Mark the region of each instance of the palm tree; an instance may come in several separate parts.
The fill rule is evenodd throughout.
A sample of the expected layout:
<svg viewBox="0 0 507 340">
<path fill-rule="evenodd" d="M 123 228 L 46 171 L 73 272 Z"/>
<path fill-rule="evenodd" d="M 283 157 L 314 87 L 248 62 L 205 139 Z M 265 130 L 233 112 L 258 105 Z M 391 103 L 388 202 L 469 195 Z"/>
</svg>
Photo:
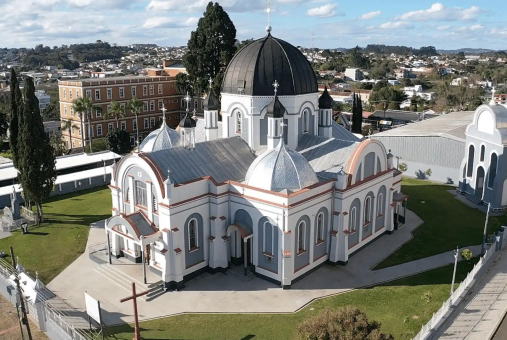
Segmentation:
<svg viewBox="0 0 507 340">
<path fill-rule="evenodd" d="M 82 143 L 83 149 L 85 145 L 84 138 L 84 124 L 83 120 L 86 109 L 84 102 L 84 97 L 80 97 L 73 100 L 73 103 L 72 107 L 75 113 L 77 113 L 80 119 L 81 129 L 81 137 Z"/>
<path fill-rule="evenodd" d="M 62 123 L 62 130 L 64 130 L 68 129 L 69 131 L 70 144 L 68 145 L 70 146 L 69 149 L 72 149 L 72 129 L 74 126 L 73 121 L 71 120 L 64 120 Z"/>
<path fill-rule="evenodd" d="M 116 126 L 118 130 L 119 127 L 119 119 L 125 117 L 126 113 L 125 112 L 125 107 L 123 107 L 116 101 L 112 101 L 109 109 L 103 116 L 104 119 L 109 119 L 113 117 L 116 121 Z"/>
<path fill-rule="evenodd" d="M 93 110 L 101 110 L 100 106 L 95 105 L 89 97 L 86 96 L 82 98 L 82 104 L 85 110 L 87 118 L 88 118 L 88 132 L 90 149 L 90 153 L 92 153 L 92 141 L 91 132 L 92 114 Z"/>
<path fill-rule="evenodd" d="M 126 108 L 132 112 L 135 116 L 136 122 L 136 142 L 138 145 L 139 141 L 139 129 L 138 116 L 143 108 L 143 102 L 136 97 L 134 96 L 127 104 Z"/>
</svg>

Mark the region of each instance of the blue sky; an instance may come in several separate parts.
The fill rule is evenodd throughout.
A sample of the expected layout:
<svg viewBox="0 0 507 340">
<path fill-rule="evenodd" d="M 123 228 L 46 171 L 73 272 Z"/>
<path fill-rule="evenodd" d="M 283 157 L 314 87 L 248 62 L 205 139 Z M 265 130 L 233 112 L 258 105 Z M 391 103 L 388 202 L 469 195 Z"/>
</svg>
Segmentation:
<svg viewBox="0 0 507 340">
<path fill-rule="evenodd" d="M 478 47 L 496 49 L 507 49 L 507 17 L 504 0 L 448 1 L 365 0 L 359 1 L 319 0 L 272 0 L 272 17 L 273 35 L 297 45 L 311 47 L 314 33 L 316 47 L 326 48 L 364 46 L 370 43 L 418 47 L 431 45 L 442 48 Z M 83 42 L 92 42 L 98 39 L 123 45 L 134 43 L 155 43 L 162 46 L 185 45 L 209 0 L 0 0 L 0 47 L 33 47 L 40 43 L 50 46 Z M 267 22 L 266 8 L 268 0 L 223 0 L 219 2 L 229 13 L 238 31 L 237 39 L 259 38 L 264 35 Z"/>
</svg>

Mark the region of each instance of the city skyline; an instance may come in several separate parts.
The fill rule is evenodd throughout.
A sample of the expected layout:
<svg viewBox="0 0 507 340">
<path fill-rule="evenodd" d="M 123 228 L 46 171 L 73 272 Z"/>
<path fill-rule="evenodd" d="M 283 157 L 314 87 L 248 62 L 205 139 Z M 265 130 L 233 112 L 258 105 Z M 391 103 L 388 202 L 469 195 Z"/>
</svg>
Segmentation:
<svg viewBox="0 0 507 340">
<path fill-rule="evenodd" d="M 359 9 L 356 4 L 332 0 L 271 0 L 273 35 L 296 45 L 324 48 L 347 48 L 372 44 L 403 45 L 417 48 L 431 45 L 441 49 L 474 48 L 505 49 L 504 41 L 507 36 L 507 25 L 498 11 L 501 4 L 499 0 L 483 1 L 447 1 L 440 3 L 434 1 L 420 1 L 416 4 L 399 1 L 383 3 L 367 0 L 362 2 Z M 108 0 L 105 5 L 95 0 L 0 0 L 0 29 L 4 32 L 1 47 L 33 47 L 38 44 L 56 46 L 90 42 L 100 40 L 126 45 L 137 43 L 154 43 L 160 46 L 186 46 L 191 31 L 195 29 L 208 1 L 204 0 L 187 0 L 183 6 L 176 0 Z M 229 14 L 236 27 L 238 40 L 263 37 L 267 23 L 266 0 L 241 1 L 237 0 L 218 1 Z"/>
</svg>

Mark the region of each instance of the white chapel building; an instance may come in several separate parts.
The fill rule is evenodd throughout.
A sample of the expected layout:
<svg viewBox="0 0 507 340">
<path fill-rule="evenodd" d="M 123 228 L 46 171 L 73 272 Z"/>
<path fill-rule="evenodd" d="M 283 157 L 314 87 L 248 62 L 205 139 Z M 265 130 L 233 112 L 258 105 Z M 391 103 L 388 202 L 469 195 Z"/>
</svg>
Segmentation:
<svg viewBox="0 0 507 340">
<path fill-rule="evenodd" d="M 298 49 L 268 32 L 267 36 L 246 46 L 232 59 L 225 73 L 220 100 L 210 92 L 205 101 L 204 119 L 195 120 L 188 112 L 176 132 L 164 124 L 145 139 L 137 151 L 125 156 L 115 165 L 110 187 L 112 192 L 113 212 L 105 224 L 113 256 L 125 256 L 135 262 L 145 262 L 151 271 L 159 274 L 167 289 L 181 289 L 186 281 L 205 271 L 211 272 L 239 270 L 245 276 L 256 275 L 288 289 L 296 281 L 325 263 L 345 265 L 352 254 L 385 233 L 391 233 L 404 219 L 403 203 L 408 198 L 401 193 L 401 173 L 392 167 L 393 158 L 379 141 L 368 139 L 360 140 L 332 120 L 332 99 L 326 90 L 320 98 L 315 73 L 307 60 Z"/>
</svg>

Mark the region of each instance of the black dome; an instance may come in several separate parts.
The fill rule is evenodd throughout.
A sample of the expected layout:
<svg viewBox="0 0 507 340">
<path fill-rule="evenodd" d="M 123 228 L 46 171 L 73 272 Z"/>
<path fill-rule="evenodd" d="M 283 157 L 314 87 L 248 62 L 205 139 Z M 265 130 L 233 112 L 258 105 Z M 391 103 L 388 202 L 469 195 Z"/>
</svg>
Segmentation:
<svg viewBox="0 0 507 340">
<path fill-rule="evenodd" d="M 211 91 L 205 99 L 203 105 L 203 109 L 208 111 L 212 111 L 220 109 L 219 108 L 219 102 L 217 97 L 216 97 Z"/>
<path fill-rule="evenodd" d="M 246 46 L 235 55 L 229 64 L 225 74 L 222 89 L 223 93 L 252 95 L 257 96 L 273 96 L 273 84 L 276 79 L 279 83 L 278 96 L 298 95 L 318 92 L 317 81 L 315 73 L 307 59 L 297 48 L 282 40 L 275 38 L 269 35 Z"/>
<path fill-rule="evenodd" d="M 179 127 L 184 128 L 195 128 L 196 126 L 196 121 L 192 118 L 188 112 L 187 112 L 186 116 L 180 121 L 179 126 Z"/>
<path fill-rule="evenodd" d="M 319 101 L 319 109 L 332 109 L 333 107 L 334 101 L 330 95 L 327 89 L 327 86 L 325 86 L 325 89 L 322 95 L 320 96 Z"/>
<path fill-rule="evenodd" d="M 269 105 L 268 104 L 267 110 L 267 114 L 272 117 L 277 118 L 283 118 L 286 110 L 282 103 L 279 100 L 277 95 L 275 95 L 275 97 Z"/>
</svg>

